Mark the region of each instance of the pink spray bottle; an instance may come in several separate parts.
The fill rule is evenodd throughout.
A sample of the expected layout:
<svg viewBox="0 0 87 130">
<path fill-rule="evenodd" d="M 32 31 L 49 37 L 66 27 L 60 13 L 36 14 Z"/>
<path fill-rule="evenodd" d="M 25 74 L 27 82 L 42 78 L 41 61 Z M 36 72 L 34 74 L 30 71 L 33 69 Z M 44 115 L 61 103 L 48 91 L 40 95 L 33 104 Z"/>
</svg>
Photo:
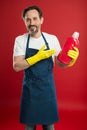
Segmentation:
<svg viewBox="0 0 87 130">
<path fill-rule="evenodd" d="M 67 39 L 62 49 L 62 50 L 58 56 L 58 60 L 63 63 L 67 65 L 68 64 L 70 63 L 71 59 L 67 54 L 67 53 L 69 50 L 73 50 L 75 46 L 76 47 L 78 48 L 79 46 L 79 42 L 78 37 L 79 39 L 79 33 L 78 32 L 74 32 L 72 36 Z"/>
</svg>

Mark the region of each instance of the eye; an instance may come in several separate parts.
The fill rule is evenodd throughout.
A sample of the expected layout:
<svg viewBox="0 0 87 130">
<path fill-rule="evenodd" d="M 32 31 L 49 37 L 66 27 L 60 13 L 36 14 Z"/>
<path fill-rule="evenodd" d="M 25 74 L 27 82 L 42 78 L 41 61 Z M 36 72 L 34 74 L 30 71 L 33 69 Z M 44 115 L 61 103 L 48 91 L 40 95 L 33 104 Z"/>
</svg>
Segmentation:
<svg viewBox="0 0 87 130">
<path fill-rule="evenodd" d="M 28 18 L 26 18 L 25 21 L 28 22 L 31 20 Z"/>
</svg>

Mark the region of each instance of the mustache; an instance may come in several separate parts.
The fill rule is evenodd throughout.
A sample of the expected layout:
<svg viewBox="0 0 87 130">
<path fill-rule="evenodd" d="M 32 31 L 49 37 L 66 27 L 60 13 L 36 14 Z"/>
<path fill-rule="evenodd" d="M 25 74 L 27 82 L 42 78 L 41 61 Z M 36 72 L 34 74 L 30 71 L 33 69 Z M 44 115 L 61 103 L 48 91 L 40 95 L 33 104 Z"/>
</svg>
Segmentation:
<svg viewBox="0 0 87 130">
<path fill-rule="evenodd" d="M 28 28 L 30 29 L 32 27 L 36 27 L 37 29 L 37 26 L 35 25 L 29 25 Z"/>
</svg>

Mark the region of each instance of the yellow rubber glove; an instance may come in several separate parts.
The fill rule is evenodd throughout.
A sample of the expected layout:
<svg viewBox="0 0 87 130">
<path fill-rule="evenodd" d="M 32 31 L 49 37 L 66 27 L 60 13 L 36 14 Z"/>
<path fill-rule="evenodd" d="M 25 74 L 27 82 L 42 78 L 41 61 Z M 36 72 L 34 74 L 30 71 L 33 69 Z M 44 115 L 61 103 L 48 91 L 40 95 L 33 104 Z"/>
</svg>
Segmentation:
<svg viewBox="0 0 87 130">
<path fill-rule="evenodd" d="M 67 55 L 71 58 L 72 58 L 71 62 L 68 64 L 68 68 L 69 67 L 73 66 L 77 59 L 79 55 L 79 51 L 78 48 L 74 47 L 74 50 L 69 50 Z"/>
<path fill-rule="evenodd" d="M 57 51 L 53 49 L 51 50 L 44 50 L 46 46 L 44 45 L 45 46 L 41 46 L 43 47 L 37 52 L 38 53 L 33 56 L 31 56 L 31 57 L 26 59 L 26 60 L 30 66 L 31 65 L 32 65 L 36 63 L 41 60 L 48 58 L 51 56 L 53 55 L 51 54 L 53 54 Z"/>
</svg>

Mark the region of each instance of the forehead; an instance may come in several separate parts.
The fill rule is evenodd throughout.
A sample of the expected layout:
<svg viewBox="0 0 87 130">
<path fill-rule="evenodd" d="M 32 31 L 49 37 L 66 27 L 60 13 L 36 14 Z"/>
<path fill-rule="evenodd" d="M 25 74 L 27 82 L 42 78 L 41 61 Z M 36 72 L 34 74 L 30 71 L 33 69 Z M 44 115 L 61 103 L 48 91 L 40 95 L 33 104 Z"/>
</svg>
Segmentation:
<svg viewBox="0 0 87 130">
<path fill-rule="evenodd" d="M 26 12 L 25 19 L 27 17 L 31 18 L 32 17 L 39 17 L 39 14 L 37 10 L 30 10 Z"/>
</svg>

